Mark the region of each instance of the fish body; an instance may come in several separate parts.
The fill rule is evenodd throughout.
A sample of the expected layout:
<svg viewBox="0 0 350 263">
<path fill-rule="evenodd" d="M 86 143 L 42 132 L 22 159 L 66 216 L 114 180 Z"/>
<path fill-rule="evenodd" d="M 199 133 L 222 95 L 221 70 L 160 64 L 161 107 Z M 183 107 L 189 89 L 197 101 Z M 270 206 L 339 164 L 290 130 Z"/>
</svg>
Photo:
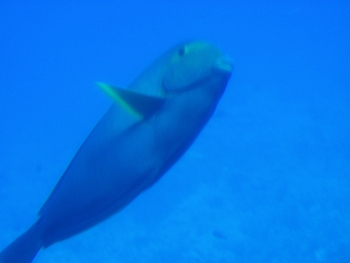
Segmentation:
<svg viewBox="0 0 350 263">
<path fill-rule="evenodd" d="M 80 148 L 46 201 L 40 210 L 38 219 L 28 231 L 23 234 L 0 253 L 0 263 L 30 263 L 39 250 L 86 230 L 121 210 L 143 191 L 153 185 L 183 154 L 193 142 L 213 113 L 231 75 L 233 67 L 219 49 L 209 43 L 196 41 L 183 43 L 169 50 L 152 64 L 125 89 L 110 86 L 102 83 L 97 83 L 114 101 L 112 106 L 97 124 Z"/>
</svg>

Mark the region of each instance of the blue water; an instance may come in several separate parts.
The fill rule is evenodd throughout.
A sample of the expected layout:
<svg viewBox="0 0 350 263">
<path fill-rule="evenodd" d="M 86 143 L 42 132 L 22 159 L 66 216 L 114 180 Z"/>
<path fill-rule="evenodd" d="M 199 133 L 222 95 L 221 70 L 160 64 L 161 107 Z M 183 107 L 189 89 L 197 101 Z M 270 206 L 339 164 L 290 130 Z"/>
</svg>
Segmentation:
<svg viewBox="0 0 350 263">
<path fill-rule="evenodd" d="M 157 184 L 120 213 L 92 229 L 40 252 L 33 263 L 156 262 L 233 262 L 350 262 L 350 53 L 350 3 L 345 1 L 280 1 L 159 1 L 91 1 L 53 1 L 49 4 L 38 1 L 16 3 L 0 2 L 0 247 L 4 247 L 29 227 L 36 220 L 36 214 L 82 142 L 112 102 L 93 83 L 99 81 L 125 87 L 155 58 L 176 43 L 190 39 L 203 39 L 219 45 L 234 61 L 235 71 L 215 114 L 189 151 Z"/>
</svg>

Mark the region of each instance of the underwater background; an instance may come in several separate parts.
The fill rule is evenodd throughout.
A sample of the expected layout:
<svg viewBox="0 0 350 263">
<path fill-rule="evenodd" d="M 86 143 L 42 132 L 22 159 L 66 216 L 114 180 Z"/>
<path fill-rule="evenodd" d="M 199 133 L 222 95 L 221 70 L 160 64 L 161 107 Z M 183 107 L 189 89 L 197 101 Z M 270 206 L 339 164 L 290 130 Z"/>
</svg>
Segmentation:
<svg viewBox="0 0 350 263">
<path fill-rule="evenodd" d="M 33 263 L 154 262 L 228 262 L 350 262 L 350 1 L 184 1 L 105 1 L 0 1 L 0 249 L 4 247 L 34 223 L 37 213 L 83 141 L 112 103 L 93 83 L 99 81 L 125 87 L 158 56 L 174 45 L 185 40 L 200 39 L 216 44 L 231 57 L 234 63 L 234 73 L 214 115 L 188 152 L 180 160 L 155 186 L 143 193 L 125 209 L 108 220 L 81 234 L 39 252 Z"/>
</svg>

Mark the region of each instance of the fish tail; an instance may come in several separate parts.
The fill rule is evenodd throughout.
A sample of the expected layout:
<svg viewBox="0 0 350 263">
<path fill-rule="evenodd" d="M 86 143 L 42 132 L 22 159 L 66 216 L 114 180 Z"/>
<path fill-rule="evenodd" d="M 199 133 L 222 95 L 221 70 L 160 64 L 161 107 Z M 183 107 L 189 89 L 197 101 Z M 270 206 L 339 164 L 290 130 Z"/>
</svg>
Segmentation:
<svg viewBox="0 0 350 263">
<path fill-rule="evenodd" d="M 40 236 L 37 222 L 33 226 L 28 229 L 25 233 L 20 236 L 9 245 L 2 251 L 0 253 L 0 263 L 31 263 L 34 258 L 42 246 L 42 242 L 40 240 Z"/>
</svg>

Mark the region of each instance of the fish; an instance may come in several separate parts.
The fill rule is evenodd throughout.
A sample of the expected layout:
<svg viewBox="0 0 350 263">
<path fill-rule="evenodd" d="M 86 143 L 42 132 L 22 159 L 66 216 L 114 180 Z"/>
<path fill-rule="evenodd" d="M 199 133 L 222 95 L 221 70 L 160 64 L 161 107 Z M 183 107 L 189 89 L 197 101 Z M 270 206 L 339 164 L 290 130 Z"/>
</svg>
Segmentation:
<svg viewBox="0 0 350 263">
<path fill-rule="evenodd" d="M 233 71 L 233 64 L 223 52 L 213 44 L 203 41 L 187 41 L 172 48 L 159 57 L 125 89 L 100 82 L 96 84 L 112 99 L 113 103 L 82 144 L 38 213 L 37 221 L 25 232 L 0 252 L 0 263 L 31 263 L 39 250 L 66 239 L 88 229 L 120 211 L 137 197 L 141 193 L 153 185 L 174 165 L 192 144 L 214 112 L 226 88 Z"/>
</svg>

